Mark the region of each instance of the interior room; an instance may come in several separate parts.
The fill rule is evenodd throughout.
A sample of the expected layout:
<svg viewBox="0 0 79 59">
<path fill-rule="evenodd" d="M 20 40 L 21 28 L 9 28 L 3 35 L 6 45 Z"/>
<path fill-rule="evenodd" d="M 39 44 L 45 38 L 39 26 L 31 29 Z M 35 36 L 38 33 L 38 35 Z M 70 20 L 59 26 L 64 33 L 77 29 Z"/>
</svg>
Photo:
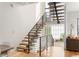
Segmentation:
<svg viewBox="0 0 79 59">
<path fill-rule="evenodd" d="M 65 28 L 66 31 L 65 36 L 66 34 L 65 47 L 65 56 L 68 57 L 79 57 L 79 2 L 67 2 L 66 5 L 66 14 L 65 12 L 66 16 L 65 14 L 66 18 L 65 17 L 66 21 L 65 19 L 66 30 Z"/>
<path fill-rule="evenodd" d="M 64 57 L 64 41 L 65 37 L 64 39 L 65 32 L 64 30 L 65 26 L 64 21 L 65 23 L 64 14 L 64 9 L 65 9 L 64 7 L 65 3 L 63 2 L 0 2 L 0 57 Z"/>
</svg>

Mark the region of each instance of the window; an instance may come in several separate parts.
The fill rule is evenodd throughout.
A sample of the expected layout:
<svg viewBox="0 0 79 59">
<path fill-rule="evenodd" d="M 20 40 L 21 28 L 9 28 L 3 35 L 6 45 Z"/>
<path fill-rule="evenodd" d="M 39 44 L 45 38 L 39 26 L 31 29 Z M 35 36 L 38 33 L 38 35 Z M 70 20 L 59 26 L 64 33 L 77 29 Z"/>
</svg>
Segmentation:
<svg viewBox="0 0 79 59">
<path fill-rule="evenodd" d="M 61 35 L 64 34 L 64 24 L 53 24 L 51 28 L 52 30 L 52 35 L 54 39 L 60 39 Z"/>
</svg>

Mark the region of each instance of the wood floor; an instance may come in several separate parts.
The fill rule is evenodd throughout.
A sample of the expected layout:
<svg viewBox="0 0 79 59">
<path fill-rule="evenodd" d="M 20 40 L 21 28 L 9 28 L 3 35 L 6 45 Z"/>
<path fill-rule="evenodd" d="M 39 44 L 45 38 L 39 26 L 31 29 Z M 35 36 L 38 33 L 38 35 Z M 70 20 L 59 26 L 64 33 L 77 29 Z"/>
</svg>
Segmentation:
<svg viewBox="0 0 79 59">
<path fill-rule="evenodd" d="M 46 50 L 42 52 L 42 57 L 65 57 L 63 56 L 68 57 L 79 57 L 79 52 L 74 51 L 70 51 L 64 50 L 64 54 L 63 55 L 63 50 L 59 47 L 54 47 L 52 50 L 52 48 L 48 51 L 46 53 Z M 28 54 L 24 52 L 18 52 L 14 50 L 10 50 L 8 53 L 8 57 L 39 57 L 39 53 L 32 52 Z"/>
<path fill-rule="evenodd" d="M 8 55 L 8 57 L 38 57 L 39 56 L 38 53 L 34 53 L 32 52 L 28 54 L 25 52 L 19 52 L 15 50 L 11 50 L 7 53 Z"/>
<path fill-rule="evenodd" d="M 64 53 L 65 57 L 79 57 L 79 52 L 77 51 L 69 51 L 65 50 Z"/>
<path fill-rule="evenodd" d="M 65 45 L 63 43 L 61 44 L 61 42 L 55 42 L 54 46 L 49 47 L 47 50 L 42 51 L 42 55 L 40 56 L 45 57 L 64 57 L 64 47 L 62 45 Z M 25 52 L 19 52 L 14 49 L 13 49 L 9 51 L 8 51 L 7 55 L 9 56 L 7 57 L 39 57 L 39 53 L 35 52 L 32 52 L 32 51 L 28 54 Z"/>
<path fill-rule="evenodd" d="M 42 57 L 64 57 L 64 49 L 60 47 L 49 47 L 48 49 L 43 51 L 42 53 Z M 24 52 L 18 52 L 14 50 L 10 50 L 7 54 L 8 54 L 8 57 L 39 57 L 39 53 L 32 52 L 28 54 Z M 60 53 L 61 53 L 61 54 L 60 55 Z"/>
</svg>

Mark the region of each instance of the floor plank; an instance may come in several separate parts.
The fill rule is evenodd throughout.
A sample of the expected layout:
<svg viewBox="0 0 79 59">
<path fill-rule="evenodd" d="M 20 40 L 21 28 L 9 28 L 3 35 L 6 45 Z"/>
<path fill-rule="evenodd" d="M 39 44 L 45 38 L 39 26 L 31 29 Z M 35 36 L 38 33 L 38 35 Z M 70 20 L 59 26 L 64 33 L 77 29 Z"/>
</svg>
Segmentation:
<svg viewBox="0 0 79 59">
<path fill-rule="evenodd" d="M 78 56 L 79 58 L 79 52 L 77 51 L 71 51 L 65 50 L 64 53 L 65 57 L 74 57 Z"/>
</svg>

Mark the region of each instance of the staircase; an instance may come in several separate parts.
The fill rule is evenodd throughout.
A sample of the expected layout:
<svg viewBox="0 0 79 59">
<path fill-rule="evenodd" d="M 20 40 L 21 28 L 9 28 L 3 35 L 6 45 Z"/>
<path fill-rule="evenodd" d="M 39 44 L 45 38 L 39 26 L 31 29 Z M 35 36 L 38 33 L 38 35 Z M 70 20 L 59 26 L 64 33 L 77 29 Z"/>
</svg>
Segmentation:
<svg viewBox="0 0 79 59">
<path fill-rule="evenodd" d="M 17 46 L 17 51 L 20 51 L 29 53 L 31 49 L 31 45 L 32 46 L 34 45 L 31 43 L 35 42 L 34 39 L 37 39 L 39 35 L 47 21 L 48 20 L 43 18 L 47 17 L 45 14 L 43 15 L 42 16 L 39 20 L 30 31 L 19 44 L 18 48 Z M 64 20 L 64 14 L 63 16 L 64 12 L 64 8 L 61 8 L 65 6 L 61 3 L 59 2 L 58 2 L 50 2 L 48 3 L 49 7 L 50 8 L 45 8 L 50 10 L 49 14 L 50 12 L 50 15 L 49 15 L 52 20 L 57 20 L 57 23 L 60 23 L 60 21 Z"/>
<path fill-rule="evenodd" d="M 44 18 L 44 14 L 40 19 L 34 26 L 30 31 L 28 34 L 28 36 L 27 34 L 21 42 L 20 41 L 18 48 L 17 46 L 17 51 L 28 52 L 29 53 L 31 49 L 30 46 L 34 45 L 32 44 L 34 41 L 34 39 L 38 38 L 39 35 L 45 24 Z"/>
<path fill-rule="evenodd" d="M 62 2 L 50 2 L 48 3 L 49 7 L 45 8 L 49 10 L 49 12 L 46 12 L 50 14 L 47 16 L 49 16 L 51 20 L 56 21 L 58 22 L 56 23 L 61 23 L 59 22 L 64 21 L 64 3 Z"/>
</svg>

